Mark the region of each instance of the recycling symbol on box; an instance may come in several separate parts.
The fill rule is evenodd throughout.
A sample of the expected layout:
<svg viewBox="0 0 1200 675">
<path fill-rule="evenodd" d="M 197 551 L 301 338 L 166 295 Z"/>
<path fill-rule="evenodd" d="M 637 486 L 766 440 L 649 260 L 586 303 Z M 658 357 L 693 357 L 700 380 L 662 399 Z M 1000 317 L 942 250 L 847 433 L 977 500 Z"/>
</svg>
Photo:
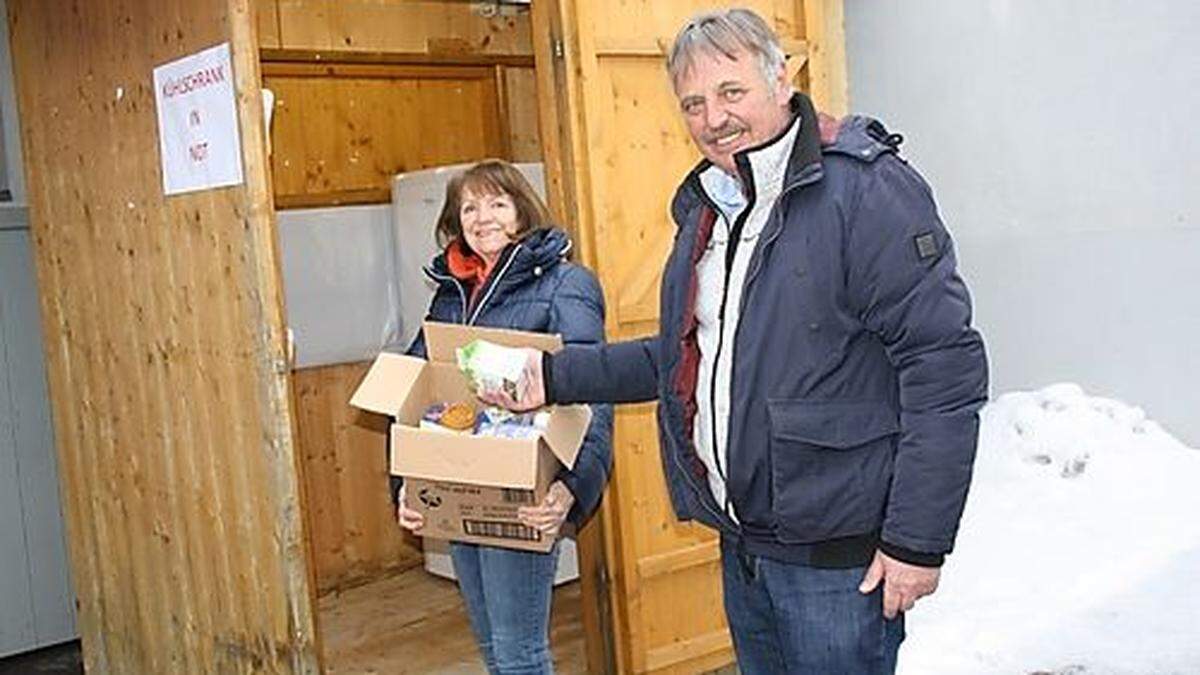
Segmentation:
<svg viewBox="0 0 1200 675">
<path fill-rule="evenodd" d="M 438 495 L 434 493 L 428 488 L 422 488 L 418 494 L 418 499 L 427 507 L 433 509 L 440 507 L 442 503 L 442 498 Z"/>
</svg>

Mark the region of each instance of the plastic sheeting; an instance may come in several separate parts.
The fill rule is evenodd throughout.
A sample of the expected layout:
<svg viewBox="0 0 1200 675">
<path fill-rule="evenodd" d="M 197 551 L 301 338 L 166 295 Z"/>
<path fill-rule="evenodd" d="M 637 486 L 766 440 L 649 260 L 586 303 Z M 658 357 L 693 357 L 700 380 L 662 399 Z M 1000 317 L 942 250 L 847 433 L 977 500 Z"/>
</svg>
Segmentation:
<svg viewBox="0 0 1200 675">
<path fill-rule="evenodd" d="M 295 337 L 297 368 L 371 360 L 383 347 L 398 344 L 400 303 L 396 279 L 390 205 L 379 205 L 279 211 L 278 218 L 287 318 Z"/>
</svg>

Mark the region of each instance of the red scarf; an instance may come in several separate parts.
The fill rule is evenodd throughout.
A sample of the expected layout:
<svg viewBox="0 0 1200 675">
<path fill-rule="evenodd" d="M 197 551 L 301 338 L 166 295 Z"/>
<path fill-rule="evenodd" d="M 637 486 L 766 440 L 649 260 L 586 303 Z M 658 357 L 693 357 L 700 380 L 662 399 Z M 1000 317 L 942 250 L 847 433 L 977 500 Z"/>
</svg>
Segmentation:
<svg viewBox="0 0 1200 675">
<path fill-rule="evenodd" d="M 449 271 L 457 279 L 471 288 L 470 304 L 474 305 L 479 293 L 483 288 L 491 270 L 480 256 L 468 248 L 460 237 L 451 242 L 446 249 L 446 258 Z"/>
</svg>

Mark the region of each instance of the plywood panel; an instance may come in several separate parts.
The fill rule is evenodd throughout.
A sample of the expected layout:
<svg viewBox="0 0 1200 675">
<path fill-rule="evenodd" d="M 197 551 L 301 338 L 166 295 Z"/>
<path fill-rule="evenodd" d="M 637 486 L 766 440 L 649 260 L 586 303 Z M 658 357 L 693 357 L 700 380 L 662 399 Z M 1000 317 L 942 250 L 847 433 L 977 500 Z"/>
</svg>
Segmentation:
<svg viewBox="0 0 1200 675">
<path fill-rule="evenodd" d="M 388 419 L 352 408 L 347 403 L 369 367 L 369 362 L 298 370 L 294 375 L 300 451 L 306 485 L 306 517 L 309 525 L 319 592 L 350 586 L 389 571 L 421 565 L 422 559 L 418 540 L 402 533 L 395 521 L 388 492 L 387 447 Z"/>
<path fill-rule="evenodd" d="M 395 0 L 279 0 L 281 47 L 299 49 L 435 53 L 532 54 L 529 11 L 513 7 L 496 8 L 496 4 L 446 1 Z"/>
<path fill-rule="evenodd" d="M 276 93 L 272 162 L 277 205 L 283 207 L 390 201 L 390 179 L 398 172 L 504 155 L 505 139 L 495 68 L 480 66 L 410 66 L 351 64 L 333 65 L 265 63 L 264 84 Z"/>
<path fill-rule="evenodd" d="M 51 394 L 85 662 L 89 672 L 315 672 L 318 668 L 313 599 L 308 581 L 284 347 L 282 311 L 263 135 L 254 16 L 249 0 L 101 0 L 85 3 L 50 0 L 9 0 L 8 5 Z M 245 177 L 244 185 L 168 198 L 162 196 L 151 69 L 156 65 L 225 41 L 231 42 Z"/>
</svg>

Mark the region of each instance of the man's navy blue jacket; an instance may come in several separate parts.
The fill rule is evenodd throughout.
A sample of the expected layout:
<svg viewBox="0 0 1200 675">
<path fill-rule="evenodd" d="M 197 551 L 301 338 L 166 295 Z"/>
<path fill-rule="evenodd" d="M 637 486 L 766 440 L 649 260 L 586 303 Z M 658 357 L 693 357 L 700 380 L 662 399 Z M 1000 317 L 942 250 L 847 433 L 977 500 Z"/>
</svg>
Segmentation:
<svg viewBox="0 0 1200 675">
<path fill-rule="evenodd" d="M 548 398 L 553 402 L 637 402 L 657 399 L 662 460 L 674 510 L 679 518 L 700 520 L 755 554 L 817 566 L 840 567 L 866 564 L 877 547 L 892 556 L 915 564 L 938 565 L 952 548 L 968 490 L 978 435 L 978 412 L 987 394 L 987 366 L 982 338 L 972 327 L 968 290 L 957 273 L 952 242 L 937 213 L 929 187 L 897 153 L 899 139 L 868 118 L 848 117 L 832 144 L 822 147 L 811 102 L 798 93 L 791 104 L 802 125 L 791 153 L 781 195 L 756 243 L 744 286 L 734 351 L 726 481 L 738 521 L 732 520 L 714 500 L 693 441 L 698 353 L 695 321 L 696 265 L 710 235 L 715 211 L 699 184 L 698 174 L 712 165 L 703 161 L 682 183 L 671 205 L 677 236 L 662 277 L 660 332 L 650 339 L 570 348 L 544 360 Z M 745 185 L 749 169 L 744 153 L 737 154 Z"/>
</svg>

